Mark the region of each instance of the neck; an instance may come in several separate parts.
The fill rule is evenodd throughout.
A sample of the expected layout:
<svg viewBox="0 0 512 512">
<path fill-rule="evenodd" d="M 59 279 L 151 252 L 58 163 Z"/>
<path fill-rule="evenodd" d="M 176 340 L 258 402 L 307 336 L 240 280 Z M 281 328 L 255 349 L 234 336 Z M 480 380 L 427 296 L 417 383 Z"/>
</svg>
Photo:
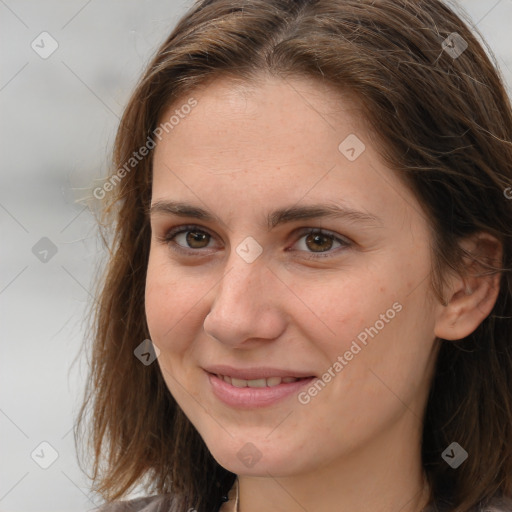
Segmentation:
<svg viewBox="0 0 512 512">
<path fill-rule="evenodd" d="M 240 495 L 240 512 L 257 512 L 264 510 L 271 512 L 302 512 L 306 511 L 325 512 L 339 511 L 376 512 L 420 512 L 429 502 L 429 491 L 421 463 L 421 433 L 418 425 L 411 429 L 411 424 L 419 421 L 413 414 L 408 414 L 402 427 L 396 425 L 377 440 L 370 441 L 363 447 L 338 457 L 325 466 L 313 468 L 307 472 L 291 475 L 273 474 L 271 468 L 267 468 L 265 476 L 239 475 Z"/>
</svg>

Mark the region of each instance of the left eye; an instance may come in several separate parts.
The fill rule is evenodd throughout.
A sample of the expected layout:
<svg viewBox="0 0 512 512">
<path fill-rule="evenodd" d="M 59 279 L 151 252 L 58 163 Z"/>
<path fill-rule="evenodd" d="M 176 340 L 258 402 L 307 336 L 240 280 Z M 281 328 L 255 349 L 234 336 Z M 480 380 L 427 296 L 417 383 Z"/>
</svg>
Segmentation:
<svg viewBox="0 0 512 512">
<path fill-rule="evenodd" d="M 299 239 L 297 243 L 299 246 L 299 250 L 303 250 L 312 253 L 325 253 L 340 247 L 346 247 L 351 244 L 347 241 L 331 233 L 316 229 L 317 230 L 310 230 L 304 233 Z M 335 244 L 339 244 L 336 247 Z"/>
<path fill-rule="evenodd" d="M 186 227 L 179 230 L 166 234 L 166 241 L 170 243 L 171 241 L 180 247 L 186 249 L 202 249 L 207 247 L 212 237 L 210 234 L 202 230 L 191 227 Z"/>
</svg>

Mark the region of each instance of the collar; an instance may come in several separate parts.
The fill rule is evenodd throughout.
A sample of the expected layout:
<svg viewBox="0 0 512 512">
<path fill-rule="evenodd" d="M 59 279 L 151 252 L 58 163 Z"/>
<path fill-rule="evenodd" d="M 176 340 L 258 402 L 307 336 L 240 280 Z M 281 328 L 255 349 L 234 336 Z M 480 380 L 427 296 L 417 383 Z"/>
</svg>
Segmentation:
<svg viewBox="0 0 512 512">
<path fill-rule="evenodd" d="M 218 511 L 219 512 L 239 512 L 239 485 L 238 476 L 237 476 L 230 490 L 227 495 L 228 499 L 226 502 L 222 503 Z M 422 509 L 422 512 L 435 512 L 430 503 L 426 508 Z M 499 510 L 495 511 L 499 512 Z"/>
<path fill-rule="evenodd" d="M 232 487 L 228 493 L 228 501 L 222 503 L 220 508 L 218 512 L 239 512 L 239 492 L 238 475 Z"/>
</svg>

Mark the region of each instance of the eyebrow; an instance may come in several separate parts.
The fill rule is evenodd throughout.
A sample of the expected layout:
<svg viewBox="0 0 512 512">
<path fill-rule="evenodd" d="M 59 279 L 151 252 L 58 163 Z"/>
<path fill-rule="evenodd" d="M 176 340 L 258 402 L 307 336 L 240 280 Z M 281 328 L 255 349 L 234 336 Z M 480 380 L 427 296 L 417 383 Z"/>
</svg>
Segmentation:
<svg viewBox="0 0 512 512">
<path fill-rule="evenodd" d="M 314 204 L 316 205 L 294 206 L 294 205 L 275 210 L 271 212 L 267 215 L 267 227 L 269 231 L 278 225 L 296 221 L 320 218 L 340 218 L 371 226 L 382 225 L 382 220 L 378 217 L 372 214 L 333 204 L 329 205 L 323 204 Z M 152 204 L 149 211 L 149 215 L 161 214 L 195 218 L 207 222 L 217 222 L 224 225 L 224 223 L 220 218 L 204 209 L 184 202 L 161 200 Z"/>
</svg>

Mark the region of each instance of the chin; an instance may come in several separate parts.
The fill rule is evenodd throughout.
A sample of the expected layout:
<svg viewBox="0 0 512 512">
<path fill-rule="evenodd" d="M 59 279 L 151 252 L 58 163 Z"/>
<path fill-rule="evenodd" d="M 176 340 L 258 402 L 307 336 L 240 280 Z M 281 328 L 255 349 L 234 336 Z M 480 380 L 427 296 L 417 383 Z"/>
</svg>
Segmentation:
<svg viewBox="0 0 512 512">
<path fill-rule="evenodd" d="M 238 474 L 257 476 L 267 476 L 270 474 L 274 476 L 287 476 L 297 473 L 305 468 L 299 467 L 302 463 L 297 456 L 298 450 L 290 448 L 289 450 L 283 449 L 282 443 L 278 446 L 266 439 L 266 445 L 262 446 L 265 443 L 264 436 L 260 440 L 254 438 L 253 442 L 235 441 L 225 446 L 207 446 L 215 460 L 223 467 L 229 471 Z"/>
<path fill-rule="evenodd" d="M 273 476 L 287 476 L 290 472 L 290 466 L 280 462 L 265 460 L 263 457 L 256 462 L 252 463 L 247 462 L 247 463 L 241 461 L 235 452 L 229 454 L 224 454 L 220 457 L 214 456 L 215 460 L 223 467 L 229 471 L 238 475 L 245 475 L 259 477 L 266 477 L 270 474 Z"/>
</svg>

